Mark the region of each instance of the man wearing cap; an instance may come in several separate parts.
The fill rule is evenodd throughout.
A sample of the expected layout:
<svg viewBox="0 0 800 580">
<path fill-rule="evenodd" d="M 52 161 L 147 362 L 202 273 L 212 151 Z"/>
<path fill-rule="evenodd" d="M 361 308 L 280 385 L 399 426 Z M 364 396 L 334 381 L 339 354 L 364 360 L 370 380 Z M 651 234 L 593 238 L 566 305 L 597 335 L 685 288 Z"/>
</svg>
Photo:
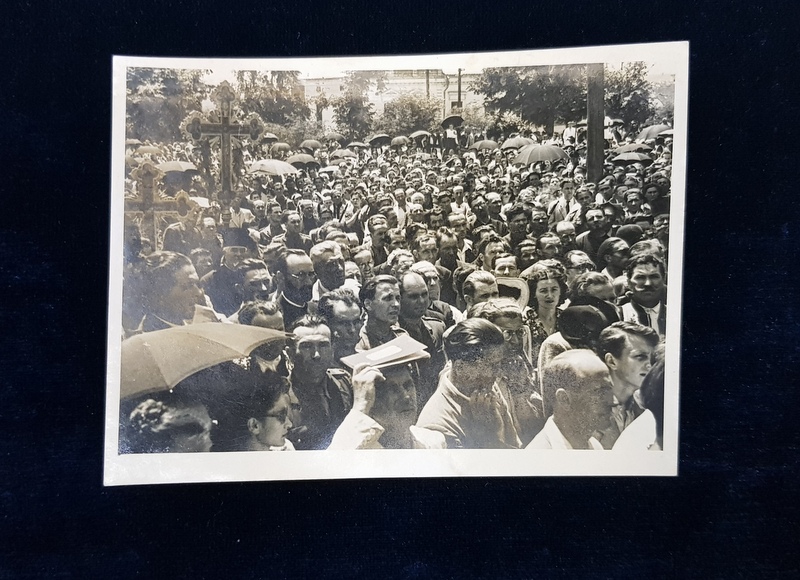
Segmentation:
<svg viewBox="0 0 800 580">
<path fill-rule="evenodd" d="M 543 428 L 525 449 L 544 450 L 590 449 L 603 450 L 602 445 L 592 436 L 595 431 L 607 428 L 610 424 L 613 404 L 613 394 L 611 378 L 607 367 L 592 351 L 580 349 L 564 352 L 553 359 L 542 371 L 543 397 L 552 402 L 553 414 L 548 419 Z"/>
</svg>

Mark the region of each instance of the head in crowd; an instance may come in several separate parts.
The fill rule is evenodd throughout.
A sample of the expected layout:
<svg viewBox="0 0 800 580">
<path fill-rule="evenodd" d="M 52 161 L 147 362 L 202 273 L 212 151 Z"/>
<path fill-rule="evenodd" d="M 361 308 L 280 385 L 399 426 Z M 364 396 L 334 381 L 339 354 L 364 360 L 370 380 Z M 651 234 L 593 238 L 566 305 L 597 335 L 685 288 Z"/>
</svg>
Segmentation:
<svg viewBox="0 0 800 580">
<path fill-rule="evenodd" d="M 499 297 L 499 291 L 495 276 L 489 272 L 479 270 L 471 273 L 467 276 L 463 283 L 462 290 L 464 300 L 468 308 L 475 304 Z"/>
<path fill-rule="evenodd" d="M 666 288 L 665 269 L 664 262 L 654 254 L 640 254 L 631 257 L 628 263 L 627 270 L 628 285 L 632 301 L 646 308 L 653 308 L 663 299 Z"/>
<path fill-rule="evenodd" d="M 440 300 L 441 296 L 441 279 L 435 266 L 430 261 L 418 261 L 410 267 L 410 271 L 420 274 L 425 280 L 431 300 Z"/>
<path fill-rule="evenodd" d="M 504 239 L 496 235 L 490 235 L 481 242 L 477 248 L 480 258 L 482 268 L 490 273 L 493 269 L 493 261 L 496 256 L 501 253 L 506 253 L 510 252 L 510 248 Z"/>
<path fill-rule="evenodd" d="M 518 277 L 520 273 L 520 270 L 517 264 L 517 257 L 514 255 L 506 252 L 495 255 L 493 262 L 493 274 L 497 277 Z"/>
<path fill-rule="evenodd" d="M 359 298 L 368 315 L 367 324 L 380 324 L 392 326 L 397 324 L 400 308 L 400 295 L 398 279 L 389 275 L 377 275 L 363 285 L 359 293 Z"/>
<path fill-rule="evenodd" d="M 261 260 L 249 258 L 240 262 L 236 269 L 237 277 L 236 288 L 241 298 L 242 302 L 247 302 L 257 300 L 263 301 L 268 300 L 273 288 L 273 283 L 272 276 L 267 268 L 266 264 Z"/>
<path fill-rule="evenodd" d="M 652 355 L 659 342 L 659 337 L 656 331 L 651 328 L 634 323 L 622 321 L 613 323 L 602 331 L 599 336 L 596 351 L 610 371 L 614 390 L 614 394 L 619 402 L 625 404 L 641 386 L 643 380 L 650 370 Z"/>
<path fill-rule="evenodd" d="M 566 253 L 564 260 L 567 285 L 571 288 L 576 278 L 581 274 L 595 270 L 595 265 L 585 252 L 578 250 L 573 250 Z"/>
<path fill-rule="evenodd" d="M 457 254 L 459 246 L 458 238 L 454 232 L 448 228 L 442 228 L 437 233 L 437 239 L 441 264 L 447 268 L 454 269 L 457 264 Z"/>
<path fill-rule="evenodd" d="M 526 239 L 518 243 L 512 249 L 517 258 L 517 263 L 520 271 L 523 271 L 532 265 L 538 260 L 537 244 L 534 240 Z"/>
<path fill-rule="evenodd" d="M 317 384 L 325 378 L 326 372 L 333 364 L 333 354 L 330 329 L 322 318 L 315 315 L 305 315 L 293 323 L 289 330 L 293 335 L 287 347 L 287 353 L 292 366 L 293 385 L 297 388 L 301 388 L 304 384 Z"/>
<path fill-rule="evenodd" d="M 415 239 L 411 246 L 413 255 L 417 261 L 427 261 L 433 263 L 437 260 L 439 255 L 436 235 L 429 233 L 425 233 Z"/>
<path fill-rule="evenodd" d="M 178 324 L 193 317 L 196 304 L 203 305 L 205 301 L 204 296 L 198 285 L 199 279 L 192 263 L 186 256 L 174 252 L 161 251 L 155 252 L 144 258 L 141 271 L 142 306 L 145 314 L 155 316 L 168 322 Z"/>
<path fill-rule="evenodd" d="M 536 239 L 538 255 L 540 259 L 560 259 L 562 251 L 562 243 L 560 237 L 553 232 L 545 232 Z"/>
<path fill-rule="evenodd" d="M 361 272 L 361 284 L 365 283 L 374 276 L 374 266 L 372 252 L 368 249 L 362 249 L 355 253 L 352 258 L 353 260 L 358 266 Z"/>
<path fill-rule="evenodd" d="M 407 271 L 415 261 L 413 254 L 409 250 L 400 248 L 392 251 L 387 257 L 386 264 L 391 275 L 397 278 L 403 273 Z"/>
<path fill-rule="evenodd" d="M 605 364 L 590 350 L 577 349 L 564 352 L 552 359 L 542 372 L 543 397 L 546 415 L 552 410 L 554 422 L 573 448 L 588 448 L 590 438 L 595 431 L 605 429 L 610 425 L 613 402 L 613 395 L 611 379 Z"/>
<path fill-rule="evenodd" d="M 301 250 L 284 248 L 278 255 L 273 266 L 277 284 L 287 299 L 296 304 L 304 304 L 311 300 L 313 286 L 316 280 L 316 274 L 311 260 L 306 253 Z"/>
<path fill-rule="evenodd" d="M 400 317 L 407 320 L 414 321 L 420 320 L 427 310 L 430 304 L 430 299 L 427 284 L 425 278 L 421 275 L 411 271 L 407 271 L 398 278 L 399 282 L 400 298 Z"/>
<path fill-rule="evenodd" d="M 340 245 L 331 241 L 323 241 L 313 246 L 309 253 L 316 276 L 320 283 L 325 289 L 330 290 L 338 288 L 344 284 L 344 257 Z"/>
<path fill-rule="evenodd" d="M 522 309 L 516 301 L 506 298 L 497 298 L 471 306 L 467 314 L 468 318 L 483 318 L 495 324 L 502 332 L 504 337 L 506 350 L 511 355 L 522 355 L 525 335 L 525 327 Z"/>
<path fill-rule="evenodd" d="M 528 280 L 530 292 L 529 306 L 537 311 L 541 308 L 550 309 L 556 308 L 563 303 L 566 298 L 567 292 L 566 277 L 556 269 L 544 268 L 533 273 Z"/>
<path fill-rule="evenodd" d="M 202 404 L 183 399 L 179 396 L 169 393 L 164 393 L 152 398 L 148 398 L 136 406 L 125 423 L 123 450 L 128 453 L 181 453 L 210 451 L 212 446 L 211 435 L 212 422 L 207 410 Z"/>
<path fill-rule="evenodd" d="M 355 347 L 359 340 L 359 335 L 362 325 L 362 309 L 357 296 L 348 288 L 343 287 L 323 294 L 320 298 L 318 305 L 318 313 L 325 321 L 331 332 L 335 358 L 338 360 L 355 352 Z"/>
<path fill-rule="evenodd" d="M 579 275 L 573 282 L 570 292 L 570 300 L 574 303 L 583 297 L 590 296 L 607 301 L 615 301 L 615 294 L 611 282 L 606 276 L 598 272 L 591 271 Z"/>
<path fill-rule="evenodd" d="M 523 239 L 527 234 L 532 215 L 530 210 L 520 204 L 515 204 L 505 212 L 509 231 L 512 239 Z"/>
<path fill-rule="evenodd" d="M 494 324 L 483 318 L 469 318 L 446 330 L 444 337 L 444 349 L 446 357 L 452 364 L 452 375 L 455 385 L 469 385 L 472 389 L 487 389 L 491 387 L 498 375 L 498 366 L 505 357 L 504 338 L 502 331 Z"/>
<path fill-rule="evenodd" d="M 192 249 L 190 253 L 190 258 L 193 265 L 199 278 L 201 278 L 210 272 L 214 269 L 213 257 L 210 251 L 204 248 L 198 248 L 200 247 Z"/>
<path fill-rule="evenodd" d="M 587 305 L 570 305 L 561 314 L 558 324 L 561 335 L 570 345 L 574 349 L 588 349 L 593 350 L 596 346 L 600 332 L 611 323 L 600 309 L 595 306 Z"/>
</svg>

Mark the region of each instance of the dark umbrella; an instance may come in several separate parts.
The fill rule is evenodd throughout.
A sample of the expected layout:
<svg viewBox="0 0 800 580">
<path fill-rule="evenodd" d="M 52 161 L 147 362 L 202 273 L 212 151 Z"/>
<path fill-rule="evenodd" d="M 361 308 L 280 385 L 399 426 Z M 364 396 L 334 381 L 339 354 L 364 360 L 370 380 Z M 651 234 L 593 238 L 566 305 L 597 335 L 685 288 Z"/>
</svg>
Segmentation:
<svg viewBox="0 0 800 580">
<path fill-rule="evenodd" d="M 481 140 L 474 143 L 469 149 L 484 150 L 493 150 L 498 148 L 499 146 L 497 142 L 492 140 Z"/>
<path fill-rule="evenodd" d="M 499 146 L 503 150 L 512 149 L 516 149 L 531 145 L 535 143 L 534 141 L 528 138 L 517 136 L 519 137 L 513 137 L 506 140 Z"/>
<path fill-rule="evenodd" d="M 319 162 L 315 158 L 310 155 L 306 154 L 296 154 L 287 158 L 286 162 L 296 167 L 302 167 L 306 168 L 310 165 L 319 166 Z"/>
<path fill-rule="evenodd" d="M 331 141 L 335 141 L 343 144 L 346 140 L 344 136 L 338 133 L 331 132 L 324 135 L 324 140 L 329 142 Z"/>
<path fill-rule="evenodd" d="M 459 115 L 450 115 L 444 119 L 441 123 L 442 128 L 448 128 L 451 124 L 455 127 L 460 127 L 463 123 L 463 118 Z"/>
<path fill-rule="evenodd" d="M 273 144 L 270 148 L 271 152 L 287 152 L 291 151 L 291 147 L 288 143 L 282 142 L 278 142 Z"/>
<path fill-rule="evenodd" d="M 312 150 L 321 149 L 323 145 L 317 140 L 311 139 L 307 139 L 300 144 L 300 148 Z"/>
<path fill-rule="evenodd" d="M 655 139 L 661 132 L 671 129 L 670 125 L 663 124 L 658 124 L 647 127 L 641 130 L 637 137 L 637 140 L 644 141 L 650 139 Z"/>
<path fill-rule="evenodd" d="M 548 161 L 552 162 L 561 159 L 569 159 L 569 155 L 561 148 L 553 145 L 539 145 L 536 144 L 523 147 L 514 159 L 513 164 L 530 165 L 528 164 L 544 161 Z"/>
<path fill-rule="evenodd" d="M 355 147 L 366 148 L 370 146 L 366 143 L 357 141 L 354 141 L 346 145 L 348 149 Z"/>
<path fill-rule="evenodd" d="M 390 144 L 391 140 L 390 136 L 384 133 L 380 133 L 382 134 L 377 134 L 368 139 L 369 144 L 373 147 L 378 147 L 384 145 Z"/>
<path fill-rule="evenodd" d="M 626 165 L 636 163 L 641 163 L 645 165 L 653 164 L 653 160 L 646 154 L 634 152 L 628 152 L 617 156 L 612 159 L 612 162 L 617 165 Z"/>
<path fill-rule="evenodd" d="M 631 143 L 616 148 L 612 152 L 619 154 L 631 152 L 635 152 L 646 153 L 652 151 L 652 147 L 643 143 Z"/>
<path fill-rule="evenodd" d="M 416 139 L 422 137 L 429 137 L 430 135 L 431 134 L 427 131 L 422 130 L 418 130 L 410 134 L 410 138 L 412 139 Z"/>
<path fill-rule="evenodd" d="M 394 137 L 391 141 L 391 146 L 396 147 L 407 145 L 410 141 L 411 140 L 407 137 L 403 136 L 396 136 L 398 137 Z"/>
</svg>

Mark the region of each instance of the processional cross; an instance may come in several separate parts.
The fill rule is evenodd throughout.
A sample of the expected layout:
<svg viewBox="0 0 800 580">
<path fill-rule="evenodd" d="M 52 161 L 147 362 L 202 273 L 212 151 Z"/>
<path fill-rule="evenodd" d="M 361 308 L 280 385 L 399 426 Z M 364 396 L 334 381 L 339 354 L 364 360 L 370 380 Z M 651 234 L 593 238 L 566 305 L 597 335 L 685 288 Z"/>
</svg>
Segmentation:
<svg viewBox="0 0 800 580">
<path fill-rule="evenodd" d="M 227 81 L 223 81 L 211 94 L 211 100 L 217 104 L 220 122 L 212 122 L 203 117 L 200 113 L 195 113 L 186 118 L 181 125 L 182 132 L 190 139 L 197 141 L 204 137 L 220 136 L 221 162 L 221 188 L 220 201 L 227 201 L 231 199 L 232 183 L 232 175 L 231 136 L 243 137 L 247 136 L 255 142 L 264 130 L 264 126 L 259 116 L 252 112 L 242 124 L 231 121 L 233 104 L 237 99 L 233 90 Z"/>
<path fill-rule="evenodd" d="M 138 225 L 142 236 L 148 238 L 156 248 L 160 248 L 160 230 L 158 218 L 161 214 L 169 214 L 176 213 L 178 203 L 173 199 L 161 199 L 155 192 L 158 181 L 164 174 L 151 161 L 144 161 L 131 172 L 131 178 L 137 182 L 137 198 L 125 199 L 125 208 L 126 216 Z"/>
</svg>

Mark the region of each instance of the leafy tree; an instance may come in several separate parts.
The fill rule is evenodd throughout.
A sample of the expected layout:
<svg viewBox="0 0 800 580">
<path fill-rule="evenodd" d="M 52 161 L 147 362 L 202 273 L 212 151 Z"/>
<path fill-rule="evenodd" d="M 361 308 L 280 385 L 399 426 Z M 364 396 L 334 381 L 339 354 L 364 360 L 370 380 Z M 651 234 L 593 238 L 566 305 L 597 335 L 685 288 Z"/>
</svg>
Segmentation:
<svg viewBox="0 0 800 580">
<path fill-rule="evenodd" d="M 376 131 L 384 132 L 392 136 L 403 135 L 407 136 L 415 131 L 420 130 L 432 131 L 438 129 L 438 121 L 440 105 L 437 101 L 418 94 L 405 94 L 389 102 L 385 105 L 383 114 L 375 120 L 373 128 Z"/>
<path fill-rule="evenodd" d="M 307 119 L 310 114 L 310 110 L 305 100 L 305 95 L 299 79 L 299 71 L 269 71 L 265 72 L 249 71 L 235 71 L 237 94 L 241 111 L 246 115 L 250 113 L 256 113 L 267 123 L 272 123 L 280 125 L 290 124 L 299 119 Z"/>
<path fill-rule="evenodd" d="M 350 71 L 344 82 L 344 90 L 342 96 L 329 100 L 334 110 L 334 118 L 338 130 L 350 140 L 363 138 L 371 131 L 375 113 L 374 105 L 369 101 L 368 93 L 373 84 L 379 93 L 385 91 L 385 79 L 382 73 L 369 71 Z"/>
<path fill-rule="evenodd" d="M 652 117 L 655 111 L 652 101 L 652 86 L 647 79 L 648 65 L 644 62 L 625 63 L 618 69 L 605 68 L 605 115 L 615 118 L 621 118 L 627 126 L 633 124 L 642 125 Z"/>
<path fill-rule="evenodd" d="M 525 122 L 544 126 L 547 133 L 552 133 L 555 123 L 581 119 L 586 110 L 586 71 L 584 66 L 578 65 L 495 68 L 485 68 L 482 74 L 472 85 L 473 90 L 484 95 L 486 111 L 499 115 L 505 113 L 515 113 Z"/>
<path fill-rule="evenodd" d="M 181 140 L 180 124 L 187 115 L 193 111 L 201 111 L 202 103 L 212 89 L 201 80 L 209 71 L 205 70 L 163 69 L 137 67 L 127 69 L 126 88 L 126 122 L 128 137 L 159 142 L 169 142 Z"/>
</svg>

